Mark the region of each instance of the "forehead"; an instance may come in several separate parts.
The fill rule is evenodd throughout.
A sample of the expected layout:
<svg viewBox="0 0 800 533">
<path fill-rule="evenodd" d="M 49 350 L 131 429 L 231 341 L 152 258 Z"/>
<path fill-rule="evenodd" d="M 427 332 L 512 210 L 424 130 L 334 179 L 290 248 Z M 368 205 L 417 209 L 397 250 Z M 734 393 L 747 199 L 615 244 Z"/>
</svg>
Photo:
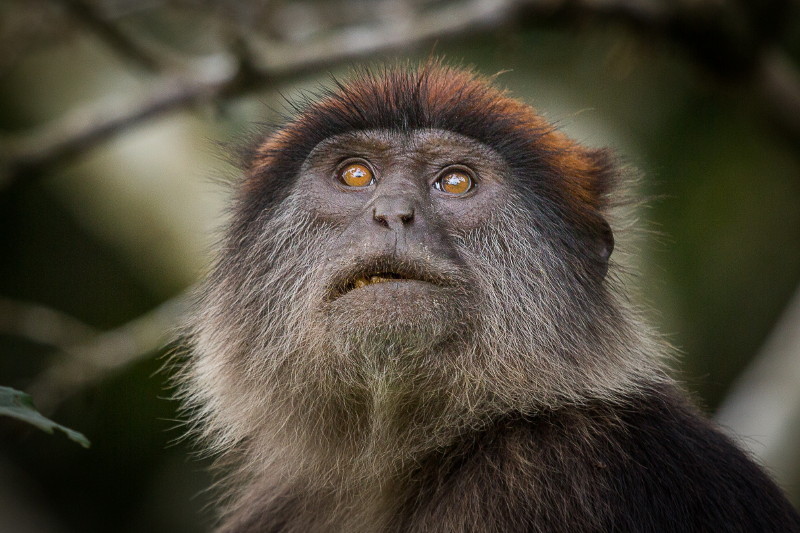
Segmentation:
<svg viewBox="0 0 800 533">
<path fill-rule="evenodd" d="M 354 131 L 330 137 L 317 145 L 308 157 L 311 159 L 333 153 L 339 156 L 357 152 L 364 152 L 386 157 L 396 157 L 409 156 L 439 158 L 450 156 L 457 156 L 461 159 L 483 161 L 505 165 L 504 159 L 497 151 L 483 143 L 461 134 L 445 130 L 430 128 L 403 132 L 386 129 L 375 129 Z"/>
</svg>

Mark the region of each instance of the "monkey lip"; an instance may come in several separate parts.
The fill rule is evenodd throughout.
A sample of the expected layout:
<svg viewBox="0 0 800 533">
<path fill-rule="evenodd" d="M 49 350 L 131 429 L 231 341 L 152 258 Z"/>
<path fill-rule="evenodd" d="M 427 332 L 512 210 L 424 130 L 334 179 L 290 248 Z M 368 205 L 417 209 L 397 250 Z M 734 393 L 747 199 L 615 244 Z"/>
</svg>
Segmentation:
<svg viewBox="0 0 800 533">
<path fill-rule="evenodd" d="M 436 274 L 432 268 L 425 268 L 418 265 L 412 266 L 405 264 L 389 264 L 385 261 L 378 261 L 378 265 L 371 261 L 370 264 L 358 266 L 341 274 L 334 279 L 329 296 L 331 301 L 353 291 L 383 284 L 406 285 L 430 284 L 437 286 L 446 286 L 447 282 L 443 275 Z"/>
<path fill-rule="evenodd" d="M 412 277 L 396 272 L 386 271 L 364 274 L 359 274 L 341 287 L 341 289 L 335 292 L 334 297 L 342 296 L 352 291 L 380 284 L 393 283 L 431 283 L 426 279 L 420 279 L 416 277 Z"/>
</svg>

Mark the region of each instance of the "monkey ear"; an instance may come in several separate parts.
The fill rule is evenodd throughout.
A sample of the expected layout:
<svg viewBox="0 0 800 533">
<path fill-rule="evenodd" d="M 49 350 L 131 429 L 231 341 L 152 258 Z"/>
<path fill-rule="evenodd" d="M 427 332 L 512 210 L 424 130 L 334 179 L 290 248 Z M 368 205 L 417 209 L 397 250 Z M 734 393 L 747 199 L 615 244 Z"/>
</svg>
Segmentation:
<svg viewBox="0 0 800 533">
<path fill-rule="evenodd" d="M 595 239 L 596 243 L 596 249 L 597 257 L 602 261 L 607 264 L 614 248 L 614 236 L 609 224 L 605 219 L 601 218 L 598 233 Z"/>
<path fill-rule="evenodd" d="M 591 263 L 591 268 L 599 275 L 600 279 L 604 278 L 608 272 L 608 262 L 614 249 L 614 233 L 606 220 L 597 212 L 588 214 L 589 224 L 585 228 L 588 247 L 587 252 L 588 258 Z"/>
<path fill-rule="evenodd" d="M 607 275 L 609 260 L 614 248 L 614 236 L 609 224 L 604 218 L 597 216 L 597 222 L 594 226 L 592 238 L 592 245 L 593 257 L 597 266 L 597 271 L 601 279 Z"/>
<path fill-rule="evenodd" d="M 614 236 L 609 224 L 603 215 L 608 206 L 608 196 L 614 186 L 617 175 L 617 169 L 613 152 L 607 149 L 590 149 L 583 152 L 589 167 L 584 183 L 584 187 L 590 200 L 591 209 L 593 213 L 592 229 L 593 255 L 597 262 L 600 275 L 604 277 L 607 273 L 609 260 L 614 248 Z"/>
</svg>

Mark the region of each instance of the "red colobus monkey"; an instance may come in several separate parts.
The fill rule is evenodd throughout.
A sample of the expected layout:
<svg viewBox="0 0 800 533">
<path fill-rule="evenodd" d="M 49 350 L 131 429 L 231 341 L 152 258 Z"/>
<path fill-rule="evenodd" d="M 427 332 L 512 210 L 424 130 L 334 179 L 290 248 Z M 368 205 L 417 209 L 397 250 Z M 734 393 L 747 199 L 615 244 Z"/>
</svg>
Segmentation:
<svg viewBox="0 0 800 533">
<path fill-rule="evenodd" d="M 665 374 L 661 360 L 666 348 L 629 306 L 608 266 L 614 240 L 606 219 L 620 173 L 608 151 L 583 148 L 552 127 L 529 106 L 510 97 L 476 74 L 431 61 L 418 67 L 400 66 L 362 72 L 298 109 L 298 114 L 264 138 L 248 157 L 217 262 L 202 291 L 188 329 L 191 352 L 182 377 L 183 396 L 197 428 L 226 471 L 221 533 L 288 532 L 800 532 L 800 517 L 765 473 L 686 400 L 680 388 Z"/>
</svg>

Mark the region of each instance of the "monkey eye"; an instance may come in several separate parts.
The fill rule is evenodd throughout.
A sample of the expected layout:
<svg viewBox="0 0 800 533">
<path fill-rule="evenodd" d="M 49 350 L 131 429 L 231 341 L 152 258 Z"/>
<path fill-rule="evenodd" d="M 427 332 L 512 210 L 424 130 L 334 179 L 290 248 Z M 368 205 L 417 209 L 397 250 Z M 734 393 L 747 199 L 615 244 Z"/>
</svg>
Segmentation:
<svg viewBox="0 0 800 533">
<path fill-rule="evenodd" d="M 452 169 L 444 172 L 433 184 L 434 188 L 440 191 L 453 195 L 462 195 L 468 192 L 474 188 L 474 182 L 471 176 L 465 170 Z"/>
<path fill-rule="evenodd" d="M 337 173 L 338 180 L 349 187 L 360 188 L 368 186 L 374 182 L 374 175 L 372 171 L 369 167 L 362 163 L 353 162 L 342 167 Z"/>
</svg>

